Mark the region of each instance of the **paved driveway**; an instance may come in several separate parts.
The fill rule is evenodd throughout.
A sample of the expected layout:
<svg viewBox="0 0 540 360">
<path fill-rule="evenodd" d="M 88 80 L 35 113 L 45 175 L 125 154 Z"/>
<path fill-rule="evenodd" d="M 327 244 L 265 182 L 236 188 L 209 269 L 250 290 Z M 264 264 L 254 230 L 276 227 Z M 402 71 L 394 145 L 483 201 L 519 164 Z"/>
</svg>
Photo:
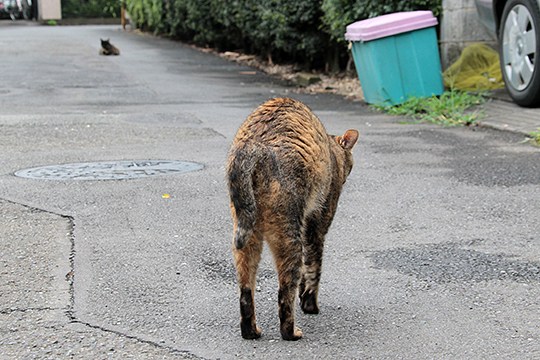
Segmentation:
<svg viewBox="0 0 540 360">
<path fill-rule="evenodd" d="M 262 358 L 407 358 L 532 358 L 540 356 L 540 150 L 522 142 L 523 136 L 501 131 L 402 124 L 399 119 L 372 112 L 364 104 L 348 102 L 338 97 L 298 95 L 275 80 L 181 44 L 108 26 L 68 27 L 0 27 L 2 73 L 0 87 L 0 287 L 0 352 L 4 358 Z M 267 251 L 260 270 L 256 303 L 263 338 L 253 342 L 240 338 L 238 302 L 230 250 L 231 229 L 224 176 L 225 155 L 237 127 L 256 105 L 276 95 L 294 96 L 309 104 L 333 133 L 340 133 L 349 128 L 358 128 L 362 135 L 355 154 L 356 165 L 346 185 L 337 214 L 327 240 L 320 297 L 321 315 L 311 317 L 298 313 L 297 320 L 306 337 L 297 343 L 280 341 L 277 313 L 277 280 Z M 202 163 L 205 169 L 183 174 L 142 177 L 130 180 L 49 180 L 15 177 L 15 171 L 46 165 L 124 160 L 181 160 Z M 119 57 L 98 57 L 99 37 L 108 38 L 122 50 Z"/>
</svg>

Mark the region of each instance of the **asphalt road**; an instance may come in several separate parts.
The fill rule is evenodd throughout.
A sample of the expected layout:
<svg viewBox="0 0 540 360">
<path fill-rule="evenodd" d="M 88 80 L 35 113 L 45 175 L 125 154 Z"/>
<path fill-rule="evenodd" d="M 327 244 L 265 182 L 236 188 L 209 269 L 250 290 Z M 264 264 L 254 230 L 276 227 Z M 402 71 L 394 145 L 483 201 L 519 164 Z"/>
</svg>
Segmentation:
<svg viewBox="0 0 540 360">
<path fill-rule="evenodd" d="M 0 27 L 0 321 L 0 358 L 103 359 L 223 358 L 373 359 L 494 358 L 530 359 L 540 357 L 540 150 L 523 142 L 522 135 L 486 129 L 446 128 L 431 125 L 403 124 L 403 120 L 373 112 L 365 105 L 329 95 L 299 95 L 276 80 L 176 42 L 121 30 L 114 26 L 57 27 L 7 26 Z M 235 274 L 230 252 L 232 231 L 224 175 L 224 164 L 228 147 L 239 124 L 260 102 L 277 95 L 296 97 L 311 106 L 332 134 L 356 127 L 362 134 L 355 152 L 356 165 L 346 184 L 335 220 L 327 238 L 320 295 L 321 315 L 309 316 L 297 311 L 297 321 L 305 336 L 298 343 L 280 340 L 277 313 L 277 281 L 268 250 L 260 268 L 256 304 L 263 337 L 255 341 L 241 340 Z M 148 159 L 194 161 L 205 167 L 191 173 L 143 177 L 130 180 L 50 180 L 15 177 L 17 170 L 56 164 Z M 122 50 L 119 57 L 98 56 L 99 38 L 108 38 Z"/>
</svg>

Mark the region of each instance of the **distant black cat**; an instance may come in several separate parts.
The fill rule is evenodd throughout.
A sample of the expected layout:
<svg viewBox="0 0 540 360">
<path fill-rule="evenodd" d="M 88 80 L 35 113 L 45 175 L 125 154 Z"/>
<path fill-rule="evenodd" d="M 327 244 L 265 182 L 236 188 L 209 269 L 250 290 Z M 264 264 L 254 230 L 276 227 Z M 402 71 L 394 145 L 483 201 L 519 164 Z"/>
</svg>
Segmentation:
<svg viewBox="0 0 540 360">
<path fill-rule="evenodd" d="M 100 55 L 120 55 L 120 53 L 119 49 L 110 43 L 110 39 L 105 39 L 107 40 L 100 39 L 101 41 L 101 45 L 102 47 L 99 52 Z"/>
</svg>

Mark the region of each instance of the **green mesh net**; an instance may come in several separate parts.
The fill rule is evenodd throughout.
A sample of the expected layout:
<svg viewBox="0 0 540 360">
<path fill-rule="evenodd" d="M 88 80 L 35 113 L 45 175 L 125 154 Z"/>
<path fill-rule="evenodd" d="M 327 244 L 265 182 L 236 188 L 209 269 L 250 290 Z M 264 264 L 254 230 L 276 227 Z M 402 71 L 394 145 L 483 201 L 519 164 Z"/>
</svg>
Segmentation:
<svg viewBox="0 0 540 360">
<path fill-rule="evenodd" d="M 463 49 L 462 53 L 458 60 L 447 69 L 443 74 L 444 83 L 445 87 L 452 89 L 474 91 L 491 90 L 503 88 L 504 84 L 500 68 L 498 53 L 487 45 L 478 43 L 479 44 L 472 44 Z"/>
</svg>

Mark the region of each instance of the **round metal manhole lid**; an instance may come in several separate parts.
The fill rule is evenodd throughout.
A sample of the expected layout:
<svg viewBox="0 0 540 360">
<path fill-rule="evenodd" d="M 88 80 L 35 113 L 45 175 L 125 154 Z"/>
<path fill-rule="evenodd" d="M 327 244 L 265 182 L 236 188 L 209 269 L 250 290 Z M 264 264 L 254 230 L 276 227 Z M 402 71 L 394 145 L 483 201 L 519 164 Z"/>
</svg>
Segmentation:
<svg viewBox="0 0 540 360">
<path fill-rule="evenodd" d="M 204 169 L 203 165 L 195 162 L 168 160 L 140 160 L 136 161 L 111 161 L 99 162 L 77 163 L 46 166 L 20 170 L 15 173 L 16 176 L 26 178 L 35 179 L 58 180 L 117 180 L 141 178 L 160 175 L 175 174 L 179 174 Z"/>
</svg>

